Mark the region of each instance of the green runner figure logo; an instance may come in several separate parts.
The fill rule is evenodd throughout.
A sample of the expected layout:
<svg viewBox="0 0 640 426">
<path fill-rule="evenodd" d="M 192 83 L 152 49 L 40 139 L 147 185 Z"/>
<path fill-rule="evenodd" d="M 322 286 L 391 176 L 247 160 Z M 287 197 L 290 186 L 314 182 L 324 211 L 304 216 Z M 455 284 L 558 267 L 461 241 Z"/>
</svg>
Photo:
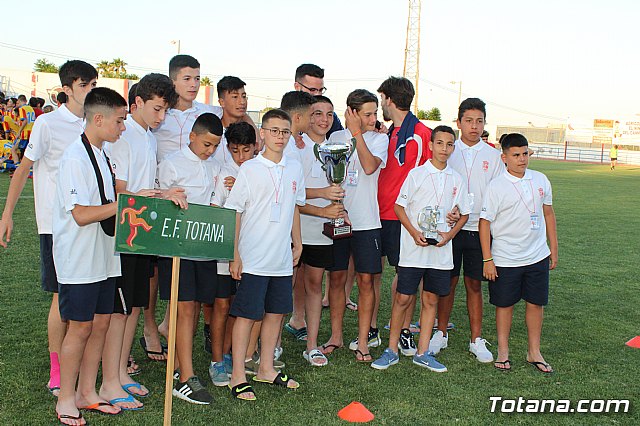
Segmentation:
<svg viewBox="0 0 640 426">
<path fill-rule="evenodd" d="M 125 224 L 125 215 L 129 216 L 127 220 L 129 224 L 131 233 L 127 239 L 126 242 L 129 247 L 133 247 L 133 241 L 136 237 L 138 233 L 138 228 L 141 227 L 148 233 L 152 228 L 144 219 L 137 216 L 147 209 L 147 206 L 144 206 L 137 210 L 133 208 L 135 202 L 134 198 L 128 198 L 128 205 L 131 207 L 124 208 L 122 211 L 120 224 Z"/>
</svg>

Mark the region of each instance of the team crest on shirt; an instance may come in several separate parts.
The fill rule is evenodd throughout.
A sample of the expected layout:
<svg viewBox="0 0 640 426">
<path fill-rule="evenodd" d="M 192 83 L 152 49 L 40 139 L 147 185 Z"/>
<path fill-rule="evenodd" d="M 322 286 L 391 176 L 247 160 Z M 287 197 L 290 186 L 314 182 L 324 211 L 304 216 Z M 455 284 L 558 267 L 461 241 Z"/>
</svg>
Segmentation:
<svg viewBox="0 0 640 426">
<path fill-rule="evenodd" d="M 543 188 L 539 187 L 538 190 L 540 197 L 541 198 L 545 197 L 544 196 L 544 192 Z"/>
<path fill-rule="evenodd" d="M 485 172 L 487 172 L 489 168 L 489 162 L 485 160 L 484 162 L 483 160 L 482 166 L 482 170 Z"/>
<path fill-rule="evenodd" d="M 453 192 L 452 196 L 455 197 L 457 193 L 458 189 L 457 186 L 454 186 L 453 188 Z"/>
<path fill-rule="evenodd" d="M 292 181 L 292 191 L 294 194 L 297 190 L 297 183 L 294 179 L 294 181 Z"/>
</svg>

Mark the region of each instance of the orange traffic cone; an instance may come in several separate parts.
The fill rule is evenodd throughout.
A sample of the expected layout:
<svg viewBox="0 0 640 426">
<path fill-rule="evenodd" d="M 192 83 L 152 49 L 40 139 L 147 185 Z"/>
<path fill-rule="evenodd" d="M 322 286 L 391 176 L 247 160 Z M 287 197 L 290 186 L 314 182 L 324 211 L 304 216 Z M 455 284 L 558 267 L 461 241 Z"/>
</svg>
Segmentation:
<svg viewBox="0 0 640 426">
<path fill-rule="evenodd" d="M 371 421 L 374 419 L 374 415 L 362 404 L 354 401 L 342 409 L 338 413 L 338 417 L 349 422 L 355 422 L 362 423 Z"/>
<path fill-rule="evenodd" d="M 626 342 L 627 347 L 628 346 L 634 348 L 639 348 L 640 350 L 640 336 L 637 336 Z"/>
</svg>

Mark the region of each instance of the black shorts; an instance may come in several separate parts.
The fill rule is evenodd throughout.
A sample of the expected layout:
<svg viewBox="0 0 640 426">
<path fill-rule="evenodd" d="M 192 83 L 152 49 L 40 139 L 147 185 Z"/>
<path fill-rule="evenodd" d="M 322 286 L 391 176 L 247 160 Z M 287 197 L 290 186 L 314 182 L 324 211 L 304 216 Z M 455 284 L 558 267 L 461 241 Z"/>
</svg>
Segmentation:
<svg viewBox="0 0 640 426">
<path fill-rule="evenodd" d="M 246 318 L 257 321 L 262 319 L 265 313 L 280 314 L 288 314 L 293 310 L 292 287 L 292 276 L 282 276 L 274 277 L 253 275 L 247 273 L 243 273 L 238 289 L 230 310 L 230 315 L 237 317 Z"/>
<path fill-rule="evenodd" d="M 40 244 L 40 258 L 41 280 L 41 286 L 44 291 L 54 293 L 58 293 L 58 285 L 54 262 L 53 260 L 52 243 L 52 234 L 39 234 Z"/>
<path fill-rule="evenodd" d="M 218 274 L 214 297 L 216 298 L 225 299 L 230 298 L 237 293 L 238 281 L 234 280 L 230 275 L 226 275 Z"/>
<path fill-rule="evenodd" d="M 303 249 L 300 260 L 300 263 L 318 268 L 326 269 L 332 267 L 334 263 L 334 257 L 333 244 L 328 245 L 303 245 Z"/>
<path fill-rule="evenodd" d="M 402 226 L 399 220 L 381 220 L 382 225 L 381 232 L 381 252 L 382 256 L 387 258 L 388 264 L 397 268 L 399 261 L 400 248 L 401 228 Z"/>
<path fill-rule="evenodd" d="M 82 284 L 59 284 L 59 308 L 61 317 L 63 321 L 74 321 L 85 322 L 94 320 L 94 314 L 113 314 L 114 300 L 116 278 L 109 278 L 96 283 Z"/>
<path fill-rule="evenodd" d="M 613 161 L 617 161 L 617 158 L 612 158 L 609 160 Z"/>
<path fill-rule="evenodd" d="M 214 302 L 217 279 L 217 261 L 198 261 L 181 259 L 180 267 L 178 297 L 178 301 L 193 301 L 210 304 Z M 158 275 L 160 298 L 163 300 L 169 300 L 171 293 L 172 263 L 172 258 L 159 258 L 158 263 Z"/>
<path fill-rule="evenodd" d="M 534 264 L 518 267 L 497 267 L 497 272 L 498 276 L 496 281 L 489 282 L 490 303 L 498 307 L 508 307 L 514 305 L 521 299 L 533 304 L 541 306 L 545 306 L 548 302 L 549 284 L 549 259 L 548 257 Z"/>
<path fill-rule="evenodd" d="M 134 254 L 127 254 L 123 253 L 120 255 L 122 276 L 116 279 L 116 291 L 114 305 L 114 313 L 129 315 L 133 307 L 148 308 L 149 302 L 149 271 L 151 267 L 151 260 L 149 256 Z"/>
<path fill-rule="evenodd" d="M 353 231 L 352 237 L 334 241 L 333 247 L 334 253 L 334 263 L 333 267 L 327 269 L 330 271 L 341 271 L 348 270 L 349 259 L 351 254 L 353 254 L 354 260 L 355 271 L 359 273 L 377 274 L 382 272 L 381 257 L 381 244 L 380 229 L 358 231 Z"/>
<path fill-rule="evenodd" d="M 462 268 L 466 277 L 481 281 L 483 280 L 483 264 L 482 251 L 479 238 L 479 233 L 475 231 L 460 230 L 458 234 L 454 237 L 452 244 L 454 267 L 450 273 L 451 277 L 459 277 Z"/>
<path fill-rule="evenodd" d="M 450 292 L 450 271 L 430 268 L 398 267 L 398 275 L 397 292 L 406 295 L 416 295 L 421 279 L 423 282 L 423 291 L 427 291 L 435 294 L 439 296 L 447 296 Z"/>
</svg>

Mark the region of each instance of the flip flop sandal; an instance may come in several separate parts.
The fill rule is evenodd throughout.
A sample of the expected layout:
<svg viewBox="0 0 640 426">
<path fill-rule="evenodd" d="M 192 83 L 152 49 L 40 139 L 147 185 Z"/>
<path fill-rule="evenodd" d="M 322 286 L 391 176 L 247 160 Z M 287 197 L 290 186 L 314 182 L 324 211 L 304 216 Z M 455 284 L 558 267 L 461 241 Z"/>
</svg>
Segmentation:
<svg viewBox="0 0 640 426">
<path fill-rule="evenodd" d="M 288 323 L 284 325 L 284 330 L 291 334 L 297 339 L 302 341 L 306 341 L 307 339 L 307 329 L 306 327 L 302 327 L 299 329 L 297 329 L 292 326 Z"/>
<path fill-rule="evenodd" d="M 320 350 L 316 348 L 308 352 L 304 350 L 303 355 L 304 359 L 308 361 L 311 366 L 316 367 L 323 367 L 328 364 L 328 360 L 324 354 Z"/>
<path fill-rule="evenodd" d="M 241 400 L 250 401 L 256 401 L 255 393 L 252 387 L 249 383 L 245 382 L 234 386 L 228 385 L 234 398 Z M 249 393 L 249 392 L 255 395 L 252 397 L 242 397 L 241 394 L 245 393 Z"/>
<path fill-rule="evenodd" d="M 511 371 L 511 361 L 508 359 L 504 361 L 496 361 L 494 362 L 494 366 L 497 370 L 504 371 Z"/>
<path fill-rule="evenodd" d="M 101 401 L 103 402 L 98 402 L 85 407 L 80 407 L 79 410 L 84 410 L 109 416 L 118 415 L 122 413 L 122 408 L 114 405 L 108 402 Z M 100 409 L 100 407 L 106 407 L 104 406 L 114 407 L 118 408 L 120 411 L 114 413 L 106 412 Z"/>
<path fill-rule="evenodd" d="M 370 353 L 363 353 L 359 350 L 357 349 L 353 352 L 356 356 L 356 361 L 362 363 L 369 363 L 373 362 L 373 359 Z M 358 353 L 360 356 L 360 358 L 358 358 Z"/>
<path fill-rule="evenodd" d="M 84 420 L 83 417 L 82 412 L 81 414 L 80 412 L 78 416 L 74 416 L 65 414 L 60 414 L 56 413 L 59 421 L 61 425 L 68 425 L 68 423 L 65 423 L 61 420 L 65 419 L 72 420 Z M 85 426 L 88 425 L 88 421 L 87 423 L 85 419 Z"/>
<path fill-rule="evenodd" d="M 300 387 L 298 383 L 294 385 L 289 386 L 289 380 L 294 380 L 291 378 L 289 378 L 285 373 L 279 372 L 273 381 L 266 380 L 260 379 L 256 376 L 253 377 L 253 381 L 260 383 L 263 383 L 283 387 L 294 390 Z"/>
<path fill-rule="evenodd" d="M 148 390 L 146 394 L 137 394 L 130 391 L 129 389 L 134 388 L 138 389 L 138 390 L 142 391 L 142 386 L 140 383 L 134 382 L 135 383 L 125 384 L 127 385 L 122 385 L 122 389 L 130 395 L 134 397 L 144 398 L 149 396 L 150 392 Z"/>
<path fill-rule="evenodd" d="M 129 376 L 133 376 L 137 375 L 141 373 L 142 369 L 140 366 L 135 363 L 135 361 L 132 356 L 130 356 L 127 365 L 127 373 Z"/>
<path fill-rule="evenodd" d="M 162 351 L 152 351 L 147 349 L 147 347 L 146 340 L 144 336 L 141 336 L 139 340 L 140 345 L 147 356 L 148 359 L 152 361 L 161 362 L 166 362 L 167 352 L 161 343 L 161 345 Z M 150 355 L 164 356 L 166 358 L 164 359 L 155 359 L 149 356 Z"/>
<path fill-rule="evenodd" d="M 134 403 L 136 402 L 133 396 L 132 395 L 128 395 L 128 397 L 124 398 L 116 398 L 108 401 L 113 405 L 117 406 L 123 411 L 137 411 L 141 410 L 145 407 L 144 406 L 128 408 L 116 405 L 119 403 Z"/>
<path fill-rule="evenodd" d="M 356 303 L 352 302 L 348 302 L 347 304 L 346 302 L 346 308 L 353 311 L 358 311 L 358 305 Z"/>
<path fill-rule="evenodd" d="M 343 347 L 344 346 L 340 346 L 332 344 L 326 344 L 321 346 L 322 350 L 321 350 L 324 355 L 331 355 L 334 351 Z M 332 349 L 328 351 L 327 352 L 328 349 Z"/>
<path fill-rule="evenodd" d="M 550 374 L 554 372 L 551 366 L 548 364 L 544 362 L 531 362 L 527 360 L 526 362 L 531 365 L 535 367 L 538 371 L 544 374 Z M 544 367 L 544 371 L 542 368 L 540 367 Z"/>
</svg>

